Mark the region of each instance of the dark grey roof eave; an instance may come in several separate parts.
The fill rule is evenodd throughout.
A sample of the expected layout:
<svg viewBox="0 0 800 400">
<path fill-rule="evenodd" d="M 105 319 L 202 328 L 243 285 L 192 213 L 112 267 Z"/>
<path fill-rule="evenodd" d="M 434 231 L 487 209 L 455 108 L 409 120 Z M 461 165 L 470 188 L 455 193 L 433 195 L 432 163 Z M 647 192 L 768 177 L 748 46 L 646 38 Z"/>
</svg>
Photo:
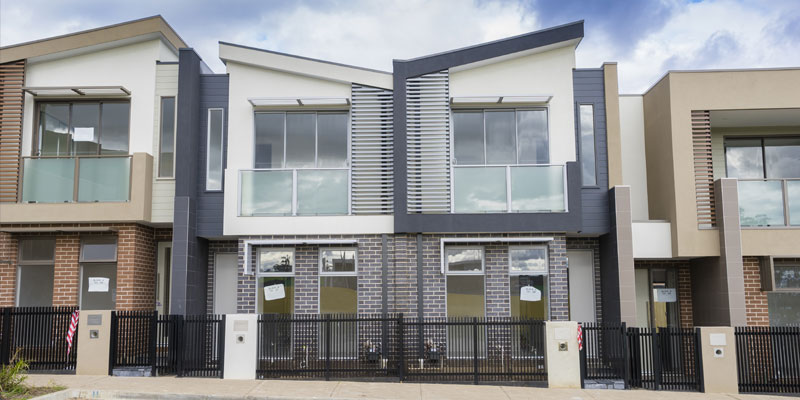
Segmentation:
<svg viewBox="0 0 800 400">
<path fill-rule="evenodd" d="M 400 65 L 404 68 L 406 76 L 415 76 L 502 56 L 562 42 L 583 38 L 584 32 L 584 21 L 580 20 L 566 24 L 512 37 L 417 58 L 406 60 L 394 60 L 395 72 Z"/>
</svg>

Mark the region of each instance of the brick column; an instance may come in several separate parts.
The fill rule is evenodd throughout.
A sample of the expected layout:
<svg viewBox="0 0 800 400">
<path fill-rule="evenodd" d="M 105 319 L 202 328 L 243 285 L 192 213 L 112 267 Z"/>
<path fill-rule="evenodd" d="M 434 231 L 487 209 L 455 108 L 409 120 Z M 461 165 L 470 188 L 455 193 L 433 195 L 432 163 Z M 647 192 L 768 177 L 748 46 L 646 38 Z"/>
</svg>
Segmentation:
<svg viewBox="0 0 800 400">
<path fill-rule="evenodd" d="M 15 301 L 17 262 L 18 247 L 17 246 L 18 241 L 14 236 L 9 233 L 0 232 L 0 307 L 10 307 L 15 305 Z"/>
<path fill-rule="evenodd" d="M 747 326 L 769 326 L 769 317 L 767 293 L 761 290 L 760 261 L 758 257 L 743 257 L 743 267 L 745 298 L 745 305 Z"/>
<path fill-rule="evenodd" d="M 156 249 L 154 229 L 140 225 L 125 225 L 120 227 L 118 236 L 117 277 L 117 285 L 116 308 L 120 310 L 153 310 L 155 306 L 156 256 Z"/>
<path fill-rule="evenodd" d="M 692 299 L 691 278 L 691 274 L 688 263 L 683 263 L 678 269 L 678 299 L 680 311 L 680 326 L 683 328 L 691 328 L 694 326 L 693 321 L 693 308 Z"/>
<path fill-rule="evenodd" d="M 55 242 L 55 256 L 53 294 L 53 306 L 78 306 L 80 282 L 79 262 L 80 240 L 78 233 L 57 235 Z"/>
</svg>

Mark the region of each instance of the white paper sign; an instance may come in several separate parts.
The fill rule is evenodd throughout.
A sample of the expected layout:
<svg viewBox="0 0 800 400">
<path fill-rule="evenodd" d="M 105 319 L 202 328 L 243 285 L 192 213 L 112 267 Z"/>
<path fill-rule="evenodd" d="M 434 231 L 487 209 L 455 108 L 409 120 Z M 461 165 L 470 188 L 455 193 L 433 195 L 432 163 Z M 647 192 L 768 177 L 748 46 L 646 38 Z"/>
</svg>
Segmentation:
<svg viewBox="0 0 800 400">
<path fill-rule="evenodd" d="M 535 302 L 536 301 L 541 301 L 541 291 L 536 288 L 532 286 L 525 286 L 520 288 L 520 300 L 523 301 Z"/>
<path fill-rule="evenodd" d="M 88 292 L 109 292 L 109 278 L 101 277 L 89 277 L 88 280 L 89 287 L 88 288 Z"/>
<path fill-rule="evenodd" d="M 653 289 L 654 293 L 653 292 L 653 297 L 655 302 L 676 302 L 676 289 L 672 288 L 659 288 L 657 289 Z"/>
<path fill-rule="evenodd" d="M 94 141 L 94 127 L 75 127 L 73 133 L 73 141 L 88 142 Z"/>
<path fill-rule="evenodd" d="M 274 284 L 276 285 L 264 286 L 264 294 L 265 300 L 269 301 L 274 300 L 281 299 L 285 297 L 285 290 L 283 284 Z"/>
</svg>

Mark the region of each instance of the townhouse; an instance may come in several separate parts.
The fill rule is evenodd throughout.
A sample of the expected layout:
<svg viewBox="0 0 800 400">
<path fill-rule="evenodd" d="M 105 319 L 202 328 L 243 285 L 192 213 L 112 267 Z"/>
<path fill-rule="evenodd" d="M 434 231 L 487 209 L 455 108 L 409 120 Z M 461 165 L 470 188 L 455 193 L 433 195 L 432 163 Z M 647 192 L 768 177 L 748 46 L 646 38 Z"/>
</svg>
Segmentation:
<svg viewBox="0 0 800 400">
<path fill-rule="evenodd" d="M 169 310 L 173 211 L 175 187 L 175 150 L 178 85 L 178 50 L 188 46 L 161 17 L 156 16 L 86 31 L 0 48 L 0 107 L 0 293 L 1 306 L 78 306 L 83 309 Z"/>
<path fill-rule="evenodd" d="M 584 34 L 582 21 L 478 45 L 393 63 L 393 72 L 380 71 L 223 42 L 218 45 L 226 73 L 213 73 L 160 16 L 0 49 L 2 116 L 0 127 L 0 303 L 4 306 L 79 306 L 83 309 L 156 310 L 165 314 L 403 314 L 416 318 L 509 317 L 619 323 L 640 327 L 797 324 L 800 295 L 800 156 L 797 70 L 683 71 L 670 72 L 643 95 L 618 95 L 616 63 L 577 69 L 574 54 Z"/>
</svg>

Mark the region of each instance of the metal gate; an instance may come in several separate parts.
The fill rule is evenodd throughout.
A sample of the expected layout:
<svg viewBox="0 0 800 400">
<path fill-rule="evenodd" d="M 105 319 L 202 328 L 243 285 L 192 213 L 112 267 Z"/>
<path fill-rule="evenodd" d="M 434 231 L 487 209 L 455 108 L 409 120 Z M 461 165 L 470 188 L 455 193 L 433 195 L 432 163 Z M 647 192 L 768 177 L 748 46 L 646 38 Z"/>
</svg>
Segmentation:
<svg viewBox="0 0 800 400">
<path fill-rule="evenodd" d="M 630 370 L 629 386 L 635 388 L 644 388 L 654 390 L 689 391 L 703 391 L 701 360 L 699 344 L 699 330 L 688 328 L 628 328 L 627 334 L 628 339 Z"/>
</svg>

